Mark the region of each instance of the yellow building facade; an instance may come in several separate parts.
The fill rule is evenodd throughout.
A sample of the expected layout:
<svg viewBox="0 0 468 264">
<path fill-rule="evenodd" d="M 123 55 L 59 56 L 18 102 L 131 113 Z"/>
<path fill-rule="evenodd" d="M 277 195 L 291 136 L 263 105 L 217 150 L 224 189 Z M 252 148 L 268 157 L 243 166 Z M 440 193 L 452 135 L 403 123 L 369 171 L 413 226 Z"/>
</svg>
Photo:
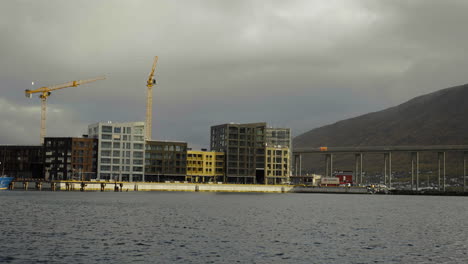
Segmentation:
<svg viewBox="0 0 468 264">
<path fill-rule="evenodd" d="M 204 151 L 198 151 L 188 150 L 187 153 L 187 180 L 194 182 L 214 182 L 221 181 L 224 177 L 224 152 Z"/>
<path fill-rule="evenodd" d="M 281 184 L 285 183 L 289 181 L 290 161 L 290 157 L 289 148 L 280 146 L 270 147 L 267 146 L 265 153 L 265 184 Z"/>
</svg>

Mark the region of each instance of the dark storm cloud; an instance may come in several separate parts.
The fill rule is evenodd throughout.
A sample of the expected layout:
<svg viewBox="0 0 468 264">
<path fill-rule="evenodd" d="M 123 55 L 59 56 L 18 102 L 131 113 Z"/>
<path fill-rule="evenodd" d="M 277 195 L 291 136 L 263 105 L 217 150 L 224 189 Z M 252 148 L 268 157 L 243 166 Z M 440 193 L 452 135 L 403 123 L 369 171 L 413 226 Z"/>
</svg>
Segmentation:
<svg viewBox="0 0 468 264">
<path fill-rule="evenodd" d="M 0 3 L 0 23 L 1 43 L 0 80 L 1 118 L 0 143 L 36 143 L 39 131 L 39 98 L 26 99 L 22 90 L 31 87 L 31 81 L 37 81 L 36 87 L 106 74 L 109 79 L 80 87 L 58 91 L 49 98 L 48 135 L 81 135 L 89 123 L 108 120 L 121 121 L 145 120 L 145 83 L 154 55 L 160 56 L 157 72 L 159 84 L 154 90 L 154 138 L 186 140 L 192 145 L 203 146 L 209 142 L 209 126 L 220 123 L 266 121 L 275 126 L 290 126 L 296 134 L 318 126 L 397 104 L 414 96 L 466 82 L 468 35 L 463 32 L 467 21 L 468 2 L 462 1 L 342 1 L 20 1 Z"/>
</svg>

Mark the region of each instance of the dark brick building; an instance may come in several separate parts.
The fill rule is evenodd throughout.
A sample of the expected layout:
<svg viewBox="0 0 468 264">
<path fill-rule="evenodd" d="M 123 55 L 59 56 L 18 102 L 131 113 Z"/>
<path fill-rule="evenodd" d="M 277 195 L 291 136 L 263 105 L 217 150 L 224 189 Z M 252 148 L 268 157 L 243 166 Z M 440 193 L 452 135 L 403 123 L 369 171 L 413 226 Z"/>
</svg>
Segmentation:
<svg viewBox="0 0 468 264">
<path fill-rule="evenodd" d="M 145 180 L 150 182 L 163 181 L 184 181 L 186 178 L 187 167 L 186 169 L 187 147 L 187 142 L 167 141 L 146 141 L 145 158 Z"/>
<path fill-rule="evenodd" d="M 32 146 L 10 145 L 2 145 L 0 148 L 0 175 L 3 170 L 6 175 L 11 176 L 18 178 L 44 178 L 43 167 L 43 146 Z"/>
<path fill-rule="evenodd" d="M 44 143 L 44 160 L 45 178 L 52 180 L 87 180 L 95 178 L 97 167 L 97 156 L 98 140 L 93 138 L 60 137 L 46 137 Z"/>
</svg>

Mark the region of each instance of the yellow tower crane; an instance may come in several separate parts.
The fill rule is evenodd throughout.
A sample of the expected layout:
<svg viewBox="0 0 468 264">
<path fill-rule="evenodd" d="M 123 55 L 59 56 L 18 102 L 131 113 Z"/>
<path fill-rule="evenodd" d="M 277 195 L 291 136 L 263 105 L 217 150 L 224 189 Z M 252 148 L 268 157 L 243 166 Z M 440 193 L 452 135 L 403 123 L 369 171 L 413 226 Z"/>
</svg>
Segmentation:
<svg viewBox="0 0 468 264">
<path fill-rule="evenodd" d="M 40 93 L 39 97 L 41 100 L 41 122 L 40 139 L 42 145 L 44 143 L 44 139 L 46 132 L 46 109 L 47 105 L 46 103 L 47 99 L 51 94 L 52 91 L 65 88 L 72 87 L 76 87 L 80 85 L 92 82 L 99 80 L 103 80 L 106 78 L 103 76 L 95 78 L 86 80 L 81 80 L 73 81 L 62 84 L 46 87 L 41 87 L 37 89 L 33 90 L 25 89 L 25 96 L 31 98 L 33 93 Z"/>
<path fill-rule="evenodd" d="M 154 74 L 156 67 L 157 62 L 158 60 L 158 56 L 155 56 L 153 64 L 152 69 L 148 78 L 147 83 L 147 94 L 146 115 L 146 128 L 145 135 L 147 140 L 150 140 L 152 135 L 152 100 L 153 102 L 152 95 L 152 90 L 153 86 L 157 84 L 155 79 L 154 78 Z"/>
</svg>

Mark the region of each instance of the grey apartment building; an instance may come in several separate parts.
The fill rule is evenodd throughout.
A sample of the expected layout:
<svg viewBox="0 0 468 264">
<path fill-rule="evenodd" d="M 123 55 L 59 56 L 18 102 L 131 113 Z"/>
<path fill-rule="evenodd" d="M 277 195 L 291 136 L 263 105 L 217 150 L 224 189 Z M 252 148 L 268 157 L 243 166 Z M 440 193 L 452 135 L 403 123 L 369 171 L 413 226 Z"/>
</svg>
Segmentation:
<svg viewBox="0 0 468 264">
<path fill-rule="evenodd" d="M 252 123 L 242 124 L 232 123 L 213 126 L 211 128 L 210 146 L 212 151 L 225 152 L 225 182 L 234 183 L 241 183 L 260 184 L 267 183 L 265 170 L 267 166 L 266 149 L 268 141 L 272 147 L 282 144 L 288 144 L 281 148 L 289 148 L 290 144 L 290 129 L 277 129 L 267 128 L 266 122 Z"/>
<path fill-rule="evenodd" d="M 97 138 L 99 142 L 97 160 L 97 175 L 96 179 L 100 180 L 123 181 L 145 181 L 144 177 L 145 139 L 144 140 L 145 122 L 114 123 L 109 121 L 92 124 L 88 126 L 88 133 L 90 138 Z"/>
</svg>

